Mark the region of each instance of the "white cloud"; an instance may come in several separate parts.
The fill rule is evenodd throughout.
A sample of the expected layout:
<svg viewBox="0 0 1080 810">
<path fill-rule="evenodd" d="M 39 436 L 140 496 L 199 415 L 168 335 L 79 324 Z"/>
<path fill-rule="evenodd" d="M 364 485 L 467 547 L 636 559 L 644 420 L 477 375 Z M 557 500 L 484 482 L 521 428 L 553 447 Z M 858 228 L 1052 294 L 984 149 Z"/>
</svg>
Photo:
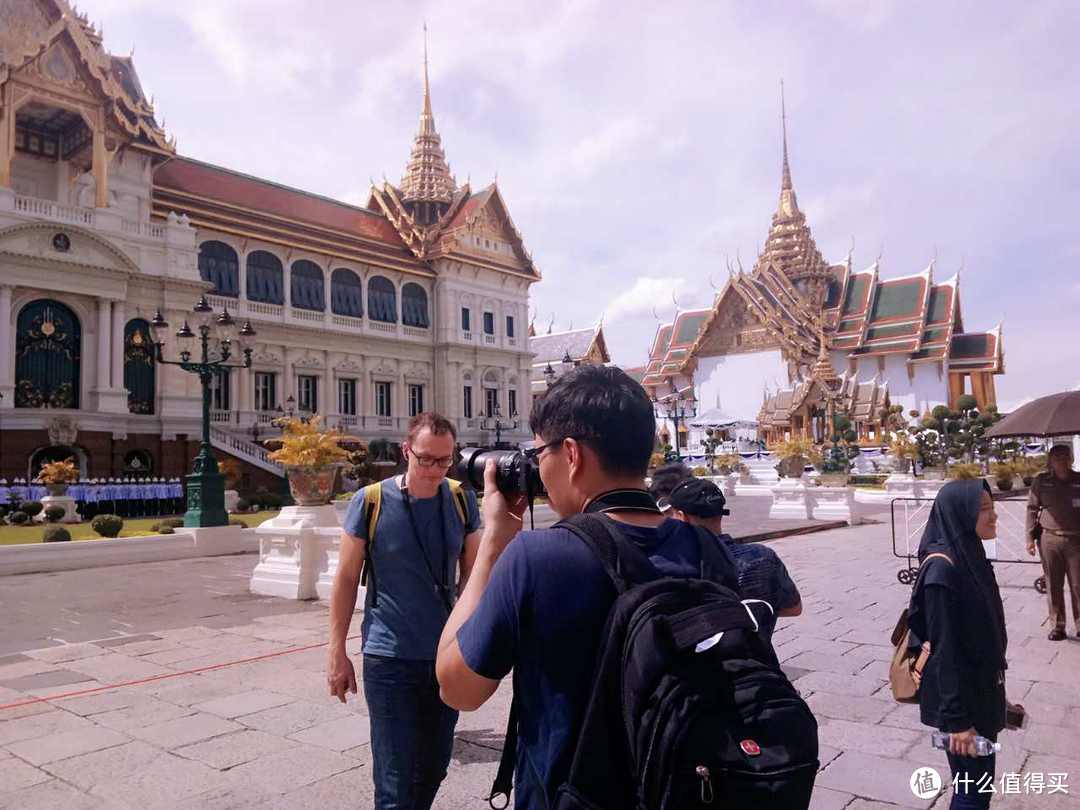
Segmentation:
<svg viewBox="0 0 1080 810">
<path fill-rule="evenodd" d="M 643 276 L 635 279 L 630 287 L 617 295 L 604 307 L 605 323 L 616 322 L 630 316 L 649 314 L 655 310 L 659 314 L 672 308 L 672 295 L 676 296 L 687 287 L 685 278 L 653 277 Z"/>
</svg>

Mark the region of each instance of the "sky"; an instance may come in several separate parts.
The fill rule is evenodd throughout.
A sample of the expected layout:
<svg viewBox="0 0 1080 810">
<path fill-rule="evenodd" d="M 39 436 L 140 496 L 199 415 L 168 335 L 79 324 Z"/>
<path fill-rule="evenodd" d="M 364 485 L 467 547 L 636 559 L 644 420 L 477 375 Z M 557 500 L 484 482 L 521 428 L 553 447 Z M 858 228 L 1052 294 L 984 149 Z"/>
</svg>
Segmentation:
<svg viewBox="0 0 1080 810">
<path fill-rule="evenodd" d="M 959 270 L 963 323 L 972 332 L 1003 323 L 1007 373 L 997 381 L 1001 407 L 1080 384 L 1080 243 L 1075 215 L 1080 211 L 1080 48 L 1080 3 L 834 1 L 699 2 L 449 0 L 395 4 L 333 0 L 199 0 L 85 0 L 79 7 L 102 25 L 108 50 L 134 54 L 141 81 L 182 154 L 362 206 L 372 179 L 399 181 L 416 128 L 422 95 L 423 23 L 428 25 L 432 95 L 436 124 L 453 171 L 476 190 L 495 178 L 543 278 L 530 293 L 538 332 L 602 323 L 614 361 L 626 366 L 644 363 L 657 323 L 677 310 L 708 306 L 736 256 L 749 270 L 766 236 L 781 184 L 780 81 L 784 80 L 792 172 L 798 198 L 825 259 L 839 263 L 851 249 L 857 270 L 880 258 L 882 278 L 918 273 L 934 260 L 939 280 Z"/>
</svg>

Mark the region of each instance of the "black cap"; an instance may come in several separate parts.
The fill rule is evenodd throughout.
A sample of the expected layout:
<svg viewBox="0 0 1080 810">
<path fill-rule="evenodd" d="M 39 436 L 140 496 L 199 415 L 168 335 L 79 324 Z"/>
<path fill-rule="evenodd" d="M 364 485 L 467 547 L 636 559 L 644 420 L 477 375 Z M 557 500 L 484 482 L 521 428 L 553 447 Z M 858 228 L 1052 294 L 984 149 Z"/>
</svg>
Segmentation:
<svg viewBox="0 0 1080 810">
<path fill-rule="evenodd" d="M 726 500 L 722 492 L 714 483 L 695 477 L 681 483 L 670 493 L 670 502 L 672 507 L 694 517 L 709 518 L 731 514 L 729 510 L 725 508 Z"/>
</svg>

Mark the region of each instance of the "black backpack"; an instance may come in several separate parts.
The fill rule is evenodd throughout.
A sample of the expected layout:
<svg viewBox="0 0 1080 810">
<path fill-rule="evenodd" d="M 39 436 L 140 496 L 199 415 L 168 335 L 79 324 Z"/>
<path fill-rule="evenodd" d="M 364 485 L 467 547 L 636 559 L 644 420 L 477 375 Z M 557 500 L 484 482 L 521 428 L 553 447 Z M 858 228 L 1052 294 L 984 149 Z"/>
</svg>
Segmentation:
<svg viewBox="0 0 1080 810">
<path fill-rule="evenodd" d="M 787 679 L 760 624 L 772 620 L 772 607 L 758 600 L 742 601 L 736 591 L 721 582 L 731 582 L 730 567 L 711 532 L 698 528 L 701 557 L 701 578 L 661 577 L 644 553 L 608 517 L 580 514 L 557 524 L 579 536 L 596 554 L 619 593 L 608 618 L 590 696 L 567 781 L 559 789 L 554 810 L 687 810 L 693 808 L 804 810 L 809 804 L 818 767 L 817 723 L 808 706 Z M 508 795 L 517 740 L 512 707 L 511 724 L 492 797 Z"/>
</svg>

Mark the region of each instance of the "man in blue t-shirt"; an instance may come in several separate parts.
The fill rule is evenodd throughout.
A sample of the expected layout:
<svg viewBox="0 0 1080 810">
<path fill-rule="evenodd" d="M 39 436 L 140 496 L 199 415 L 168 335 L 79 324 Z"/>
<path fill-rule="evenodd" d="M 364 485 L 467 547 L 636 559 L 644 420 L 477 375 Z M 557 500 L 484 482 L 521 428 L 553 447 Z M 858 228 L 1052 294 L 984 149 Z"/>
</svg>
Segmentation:
<svg viewBox="0 0 1080 810">
<path fill-rule="evenodd" d="M 479 517 L 475 493 L 466 489 L 463 508 L 444 477 L 454 457 L 456 433 L 450 421 L 425 411 L 411 420 L 403 449 L 408 465 L 406 474 L 370 486 L 382 488 L 374 536 L 369 536 L 364 489 L 354 495 L 344 520 L 339 561 L 330 603 L 330 635 L 327 670 L 330 693 L 345 702 L 346 691 L 357 692 L 355 672 L 345 647 L 365 560 L 369 567 L 362 625 L 363 683 L 370 721 L 376 810 L 429 810 L 449 765 L 458 713 L 441 701 L 433 667 L 437 643 L 460 583 L 467 582 L 479 547 Z"/>
<path fill-rule="evenodd" d="M 461 710 L 475 710 L 489 698 L 512 668 L 518 711 L 518 754 L 514 783 L 516 808 L 547 808 L 553 805 L 558 787 L 566 780 L 588 699 L 606 618 L 615 598 L 615 589 L 595 556 L 579 537 L 562 528 L 521 532 L 522 499 L 507 500 L 496 488 L 494 466 L 485 469 L 484 517 L 480 545 L 472 574 L 441 636 L 436 669 L 444 702 Z M 582 366 L 561 377 L 534 405 L 530 423 L 536 442 L 528 452 L 536 461 L 553 510 L 563 518 L 583 511 L 589 503 L 614 490 L 645 490 L 644 478 L 656 437 L 652 402 L 641 386 L 618 368 Z M 618 523 L 624 535 L 639 545 L 662 575 L 698 576 L 700 555 L 696 530 L 684 523 L 666 518 L 656 510 L 604 511 Z M 735 587 L 734 563 L 726 552 L 725 584 Z"/>
<path fill-rule="evenodd" d="M 774 621 L 769 634 L 775 626 L 775 617 L 792 617 L 802 614 L 801 595 L 781 559 L 773 549 L 761 543 L 738 544 L 722 529 L 723 517 L 729 513 L 723 493 L 713 482 L 692 476 L 687 471 L 687 477 L 669 489 L 665 496 L 675 518 L 711 531 L 730 551 L 735 562 L 740 592 L 744 599 L 758 599 L 767 602 L 773 610 Z"/>
</svg>

